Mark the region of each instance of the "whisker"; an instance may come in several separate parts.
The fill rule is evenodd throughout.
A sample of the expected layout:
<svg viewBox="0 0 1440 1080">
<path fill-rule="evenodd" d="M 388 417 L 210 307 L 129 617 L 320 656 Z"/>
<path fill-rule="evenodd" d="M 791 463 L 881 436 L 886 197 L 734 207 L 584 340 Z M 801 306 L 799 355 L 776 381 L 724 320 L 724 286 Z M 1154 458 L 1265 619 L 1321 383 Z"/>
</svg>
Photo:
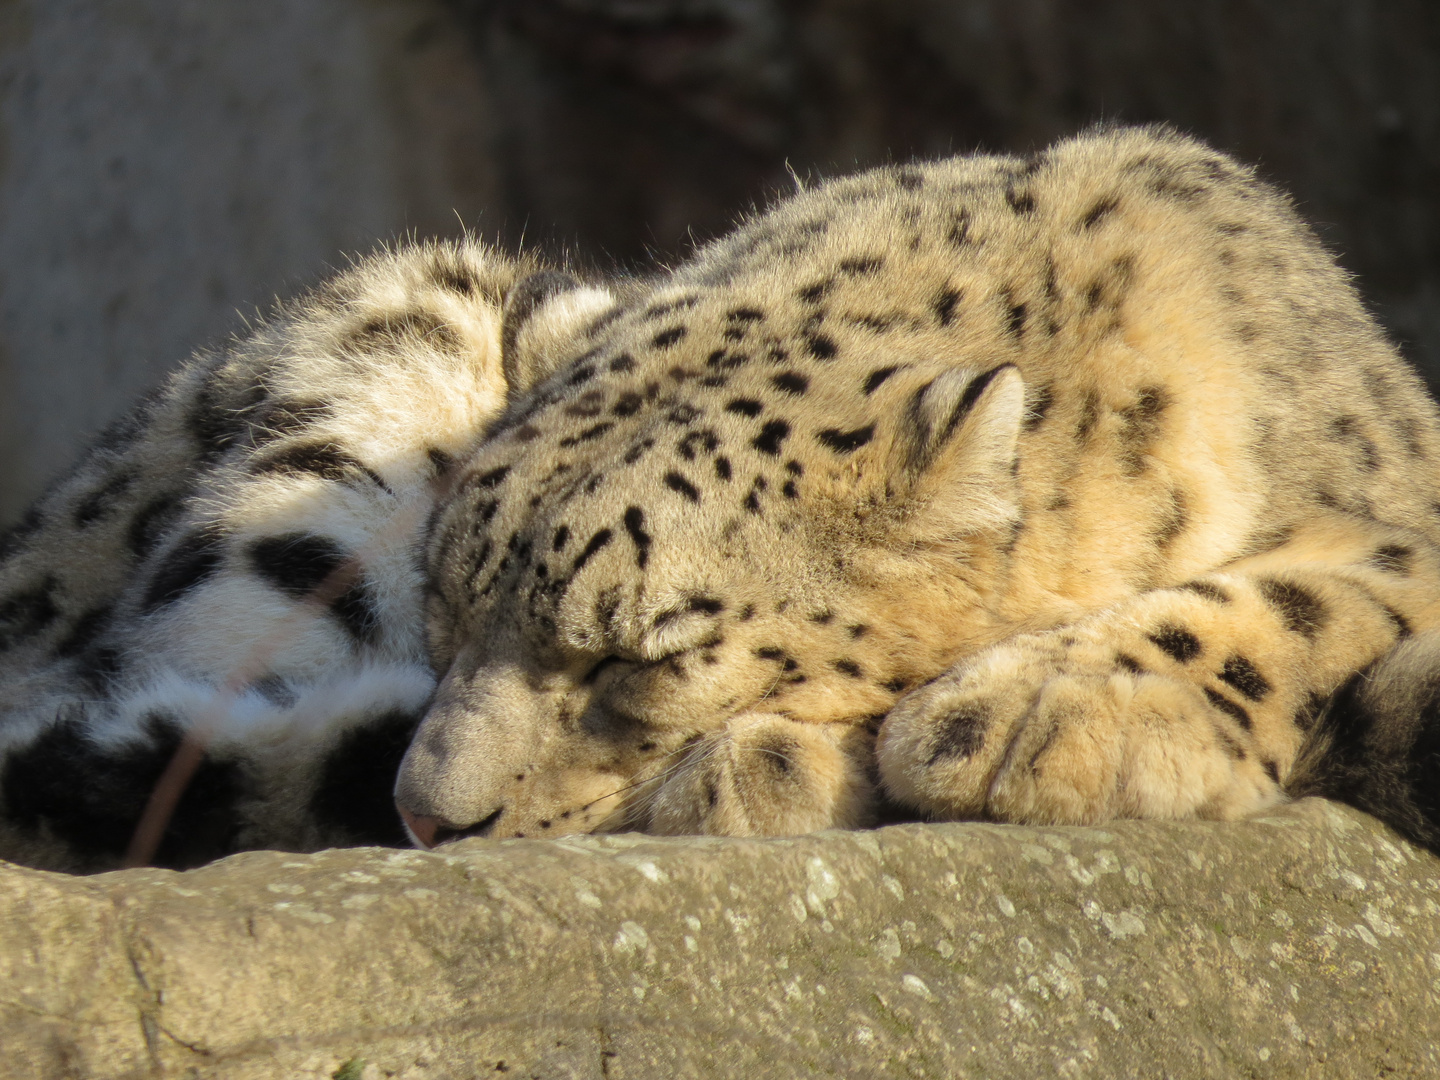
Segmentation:
<svg viewBox="0 0 1440 1080">
<path fill-rule="evenodd" d="M 788 763 L 793 763 L 793 759 L 782 753 L 768 747 L 751 747 L 750 749 L 754 752 L 765 754 L 775 757 Z"/>
<path fill-rule="evenodd" d="M 781 674 L 777 672 L 776 677 L 767 690 L 762 694 L 758 700 L 762 701 L 771 696 L 780 683 L 782 678 Z"/>
<path fill-rule="evenodd" d="M 582 811 L 589 809 L 598 803 L 612 797 L 656 781 L 662 781 L 685 764 L 685 759 L 683 758 L 671 765 L 648 777 L 643 777 L 595 799 L 581 807 Z M 691 740 L 667 753 L 662 761 L 667 760 L 688 751 L 695 750 L 699 744 L 695 740 Z"/>
<path fill-rule="evenodd" d="M 654 778 L 656 782 L 649 792 L 643 794 L 628 816 L 633 818 L 641 811 L 649 811 L 658 800 L 665 779 L 679 768 L 691 766 L 703 769 L 720 751 L 723 740 L 723 731 L 714 733 L 712 737 L 691 741 L 691 751 L 687 756 L 663 773 Z"/>
</svg>

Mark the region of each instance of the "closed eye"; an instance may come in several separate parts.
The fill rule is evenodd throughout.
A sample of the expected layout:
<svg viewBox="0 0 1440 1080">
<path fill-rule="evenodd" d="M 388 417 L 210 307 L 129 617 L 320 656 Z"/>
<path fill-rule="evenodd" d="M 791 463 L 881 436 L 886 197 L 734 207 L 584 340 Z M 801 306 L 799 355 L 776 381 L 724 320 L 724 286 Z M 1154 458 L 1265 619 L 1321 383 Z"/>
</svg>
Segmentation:
<svg viewBox="0 0 1440 1080">
<path fill-rule="evenodd" d="M 600 704 L 586 710 L 581 719 L 581 726 L 588 734 L 602 737 L 615 741 L 632 741 L 641 737 L 650 728 L 645 722 L 632 714 Z"/>
<path fill-rule="evenodd" d="M 585 675 L 582 680 L 584 684 L 593 684 L 606 669 L 615 665 L 629 662 L 622 657 L 611 655 L 603 658 L 594 665 Z"/>
</svg>

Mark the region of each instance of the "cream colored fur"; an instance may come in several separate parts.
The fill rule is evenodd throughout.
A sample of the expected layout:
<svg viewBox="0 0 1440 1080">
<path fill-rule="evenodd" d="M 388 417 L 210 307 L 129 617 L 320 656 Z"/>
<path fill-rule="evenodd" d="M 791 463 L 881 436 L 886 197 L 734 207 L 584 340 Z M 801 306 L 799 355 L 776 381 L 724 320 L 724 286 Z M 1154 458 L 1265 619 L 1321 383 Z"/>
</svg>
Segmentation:
<svg viewBox="0 0 1440 1080">
<path fill-rule="evenodd" d="M 1234 161 L 1165 129 L 1118 129 L 1073 138 L 1031 158 L 971 157 L 865 173 L 805 190 L 706 248 L 572 341 L 566 361 L 473 457 L 430 537 L 432 638 L 445 680 L 400 774 L 399 802 L 436 835 L 543 835 L 608 827 L 733 833 L 790 831 L 873 821 L 879 795 L 927 817 L 1087 823 L 1119 816 L 1230 818 L 1260 810 L 1302 786 L 1301 751 L 1337 726 L 1326 703 L 1410 633 L 1430 628 L 1440 614 L 1440 433 L 1436 409 L 1287 200 Z"/>
</svg>

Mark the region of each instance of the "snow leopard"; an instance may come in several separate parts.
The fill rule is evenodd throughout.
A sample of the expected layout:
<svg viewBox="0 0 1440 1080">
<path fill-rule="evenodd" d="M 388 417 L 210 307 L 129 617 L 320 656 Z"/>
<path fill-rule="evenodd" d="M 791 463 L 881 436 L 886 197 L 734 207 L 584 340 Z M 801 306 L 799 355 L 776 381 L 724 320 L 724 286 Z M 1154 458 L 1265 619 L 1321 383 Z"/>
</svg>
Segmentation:
<svg viewBox="0 0 1440 1080">
<path fill-rule="evenodd" d="M 199 353 L 96 440 L 73 471 L 38 501 L 0 543 L 0 857 L 53 870 L 96 871 L 139 862 L 184 869 L 244 849 L 406 843 L 391 795 L 396 769 L 436 683 L 424 642 L 420 537 L 436 499 L 527 373 L 503 364 L 501 323 L 507 300 L 515 314 L 546 302 L 548 282 L 567 284 L 558 307 L 583 317 L 590 292 L 533 256 L 508 256 L 468 239 L 405 245 L 360 262 L 220 349 Z M 552 309 L 546 325 L 563 329 L 566 316 Z"/>
<path fill-rule="evenodd" d="M 577 333 L 555 372 L 508 408 L 462 471 L 427 535 L 427 631 L 439 687 L 400 768 L 396 799 L 416 843 L 631 829 L 666 834 L 770 835 L 864 826 L 895 817 L 1082 825 L 1122 818 L 1234 820 L 1306 793 L 1348 800 L 1434 848 L 1440 824 L 1440 417 L 1423 384 L 1366 312 L 1354 287 L 1284 195 L 1228 156 L 1165 127 L 1096 129 L 1028 156 L 973 156 L 872 170 L 800 190 L 618 302 Z M 553 342 L 543 309 L 525 324 Z"/>
</svg>

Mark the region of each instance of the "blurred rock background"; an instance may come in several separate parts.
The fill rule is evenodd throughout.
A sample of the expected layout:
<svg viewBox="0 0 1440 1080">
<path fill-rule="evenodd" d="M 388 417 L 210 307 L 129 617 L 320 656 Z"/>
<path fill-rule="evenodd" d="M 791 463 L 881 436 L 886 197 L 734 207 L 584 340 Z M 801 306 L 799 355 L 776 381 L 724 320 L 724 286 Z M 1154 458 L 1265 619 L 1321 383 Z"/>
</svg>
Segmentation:
<svg viewBox="0 0 1440 1080">
<path fill-rule="evenodd" d="M 1249 160 L 1294 193 L 1413 360 L 1440 387 L 1440 4 L 1429 0 L 842 0 L 0 0 L 0 524 L 12 518 L 88 437 L 194 347 L 219 343 L 265 306 L 378 243 L 471 228 L 488 237 L 573 251 L 582 262 L 637 268 L 676 257 L 803 178 L 878 162 L 977 149 L 1030 150 L 1098 119 L 1167 120 Z"/>
</svg>

